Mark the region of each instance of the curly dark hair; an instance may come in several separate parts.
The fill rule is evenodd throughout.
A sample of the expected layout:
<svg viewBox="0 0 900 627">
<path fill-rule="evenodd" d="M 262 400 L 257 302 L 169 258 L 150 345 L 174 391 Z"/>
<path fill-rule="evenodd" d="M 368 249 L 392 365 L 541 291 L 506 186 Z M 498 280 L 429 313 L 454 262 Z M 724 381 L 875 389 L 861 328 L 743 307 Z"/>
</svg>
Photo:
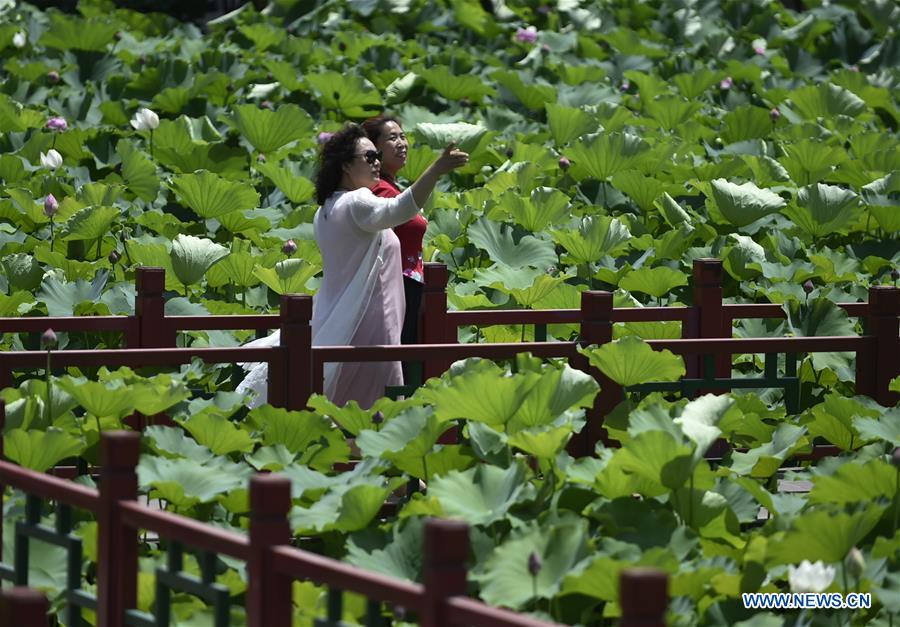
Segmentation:
<svg viewBox="0 0 900 627">
<path fill-rule="evenodd" d="M 356 145 L 358 140 L 368 136 L 360 125 L 354 124 L 347 124 L 339 131 L 333 134 L 322 146 L 319 157 L 319 164 L 315 182 L 317 202 L 321 205 L 338 189 L 343 173 L 343 166 L 354 159 L 356 154 Z"/>
</svg>

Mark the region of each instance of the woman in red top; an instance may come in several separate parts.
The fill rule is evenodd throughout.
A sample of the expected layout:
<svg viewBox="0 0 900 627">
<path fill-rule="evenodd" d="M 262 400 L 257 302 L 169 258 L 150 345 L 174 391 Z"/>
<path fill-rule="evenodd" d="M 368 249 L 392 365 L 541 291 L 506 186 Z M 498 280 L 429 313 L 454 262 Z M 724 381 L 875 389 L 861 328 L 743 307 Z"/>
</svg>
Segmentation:
<svg viewBox="0 0 900 627">
<path fill-rule="evenodd" d="M 418 318 L 424 281 L 423 255 L 423 239 L 427 226 L 427 220 L 419 213 L 412 220 L 393 228 L 400 242 L 406 310 L 401 337 L 401 344 L 413 344 L 418 342 Z M 396 183 L 397 172 L 405 165 L 408 151 L 408 142 L 399 121 L 395 118 L 386 116 L 378 116 L 365 121 L 362 126 L 369 138 L 378 150 L 384 152 L 381 164 L 381 180 L 371 190 L 376 196 L 393 197 L 402 193 Z"/>
</svg>

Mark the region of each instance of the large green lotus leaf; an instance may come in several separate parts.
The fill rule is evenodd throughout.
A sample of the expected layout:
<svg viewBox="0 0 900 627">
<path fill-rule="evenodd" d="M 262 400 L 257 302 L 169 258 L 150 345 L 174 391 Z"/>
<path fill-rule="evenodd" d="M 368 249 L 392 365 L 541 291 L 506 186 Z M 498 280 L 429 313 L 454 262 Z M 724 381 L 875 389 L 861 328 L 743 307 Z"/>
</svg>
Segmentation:
<svg viewBox="0 0 900 627">
<path fill-rule="evenodd" d="M 321 105 L 328 109 L 339 110 L 349 118 L 363 118 L 375 115 L 381 110 L 383 103 L 378 91 L 369 81 L 354 74 L 343 74 L 333 71 L 328 71 L 318 74 L 308 74 L 304 79 L 320 93 L 319 101 Z"/>
<path fill-rule="evenodd" d="M 463 418 L 498 426 L 505 425 L 516 413 L 532 389 L 540 380 L 540 375 L 532 372 L 511 375 L 492 362 L 475 358 L 461 362 L 461 369 L 454 368 L 439 379 L 431 379 L 415 392 L 415 397 L 434 406 L 435 415 L 444 421 Z M 484 389 L 490 389 L 492 394 L 483 394 Z"/>
<path fill-rule="evenodd" d="M 406 101 L 413 89 L 419 77 L 415 72 L 409 72 L 397 78 L 385 87 L 385 103 L 388 105 L 395 105 Z"/>
<path fill-rule="evenodd" d="M 174 272 L 169 252 L 164 244 L 153 242 L 140 242 L 130 239 L 125 241 L 125 247 L 129 257 L 135 266 L 154 267 L 162 267 L 165 271 L 165 281 L 167 290 L 183 289 L 183 285 L 179 281 Z"/>
<path fill-rule="evenodd" d="M 740 185 L 728 182 L 724 179 L 716 179 L 710 182 L 710 200 L 721 217 L 730 224 L 740 227 L 748 225 L 765 216 L 776 212 L 783 208 L 786 203 L 784 199 L 767 189 L 761 189 L 752 182 L 747 182 Z"/>
<path fill-rule="evenodd" d="M 348 445 L 341 433 L 329 419 L 309 411 L 291 411 L 266 405 L 251 410 L 248 418 L 263 431 L 263 444 L 271 446 L 278 444 L 284 445 L 291 453 L 301 454 L 301 462 L 318 469 L 328 470 L 335 462 L 348 460 L 350 451 Z"/>
<path fill-rule="evenodd" d="M 599 391 L 599 387 L 593 376 L 563 364 L 563 368 L 545 367 L 536 371 L 543 376 L 532 388 L 514 416 L 507 425 L 507 432 L 511 434 L 523 429 L 548 426 L 568 410 L 591 407 L 594 398 Z"/>
<path fill-rule="evenodd" d="M 698 111 L 703 108 L 702 103 L 688 101 L 678 96 L 663 95 L 655 99 L 644 102 L 644 111 L 664 129 L 670 131 L 685 122 L 693 118 Z"/>
<path fill-rule="evenodd" d="M 408 407 L 418 402 L 411 399 L 398 401 L 387 398 L 378 399 L 369 410 L 362 410 L 355 401 L 351 401 L 340 408 L 322 395 L 312 395 L 307 403 L 308 407 L 323 416 L 327 416 L 334 421 L 343 429 L 357 436 L 365 429 L 376 430 L 376 426 L 372 421 L 372 415 L 376 412 L 382 412 L 383 419 L 387 421 L 400 414 Z"/>
<path fill-rule="evenodd" d="M 300 174 L 296 165 L 290 164 L 286 167 L 280 167 L 271 163 L 258 163 L 255 168 L 268 178 L 278 187 L 291 202 L 298 204 L 304 203 L 314 196 L 315 185 L 308 179 Z"/>
<path fill-rule="evenodd" d="M 214 218 L 233 211 L 239 211 L 256 208 L 259 204 L 259 194 L 250 186 L 243 183 L 229 181 L 210 172 L 203 170 L 196 173 L 180 175 L 173 177 L 170 187 L 176 194 L 180 202 L 189 207 L 203 218 Z"/>
<path fill-rule="evenodd" d="M 661 431 L 645 431 L 630 439 L 615 455 L 622 469 L 652 483 L 671 489 L 675 489 L 682 486 L 692 474 L 694 465 L 692 448 L 677 441 L 671 434 Z"/>
<path fill-rule="evenodd" d="M 614 187 L 628 195 L 643 211 L 651 211 L 657 198 L 666 191 L 674 191 L 674 186 L 663 183 L 653 176 L 646 176 L 635 170 L 620 171 L 612 177 L 611 182 Z"/>
<path fill-rule="evenodd" d="M 188 174 L 200 170 L 208 170 L 236 180 L 246 179 L 247 156 L 245 149 L 236 146 L 232 147 L 221 142 L 209 144 L 205 142 L 207 137 L 212 137 L 211 132 L 204 133 L 206 122 L 202 125 L 199 133 L 195 130 L 193 121 L 185 116 L 180 116 L 176 121 L 161 120 L 159 128 L 154 133 L 154 156 L 156 160 L 176 171 Z"/>
<path fill-rule="evenodd" d="M 667 350 L 655 351 L 645 342 L 635 336 L 628 336 L 596 348 L 578 349 L 581 353 L 588 357 L 590 363 L 618 384 L 626 387 L 651 382 L 677 381 L 686 374 L 683 357 L 674 354 Z"/>
<path fill-rule="evenodd" d="M 890 233 L 900 230 L 900 171 L 895 171 L 862 187 L 862 193 L 869 210 L 881 228 Z"/>
<path fill-rule="evenodd" d="M 33 295 L 23 289 L 15 292 L 10 296 L 0 293 L 0 317 L 18 317 L 20 313 L 20 307 L 28 303 L 33 303 L 35 300 Z"/>
<path fill-rule="evenodd" d="M 830 175 L 834 166 L 842 164 L 850 159 L 845 150 L 839 146 L 825 144 L 820 140 L 804 139 L 799 141 L 782 146 L 784 153 L 778 160 L 788 172 L 792 180 L 799 185 L 807 185 L 821 181 Z"/>
<path fill-rule="evenodd" d="M 402 455 L 391 455 L 392 462 L 397 469 L 413 477 L 427 482 L 436 476 L 444 476 L 453 471 L 464 471 L 477 464 L 479 460 L 473 454 L 472 450 L 467 445 L 438 445 L 421 457 Z"/>
<path fill-rule="evenodd" d="M 415 126 L 416 136 L 426 145 L 436 149 L 442 150 L 452 143 L 456 143 L 458 149 L 468 152 L 473 151 L 478 145 L 483 136 L 488 132 L 487 128 L 478 124 L 472 124 L 460 122 L 452 123 L 433 123 L 421 122 Z"/>
<path fill-rule="evenodd" d="M 3 438 L 5 456 L 12 461 L 24 467 L 41 472 L 45 472 L 63 460 L 78 455 L 84 451 L 85 443 L 78 438 L 54 427 L 50 427 L 45 431 L 14 429 L 7 431 Z"/>
<path fill-rule="evenodd" d="M 250 253 L 242 251 L 237 252 L 233 251 L 228 255 L 213 265 L 207 273 L 207 280 L 210 287 L 217 287 L 231 283 L 241 288 L 252 287 L 259 284 L 261 280 L 253 273 L 259 260 Z"/>
<path fill-rule="evenodd" d="M 841 562 L 852 548 L 865 538 L 878 522 L 884 512 L 884 507 L 872 505 L 864 509 L 851 514 L 820 509 L 808 510 L 794 517 L 790 530 L 783 537 L 780 542 L 774 541 L 766 552 L 770 564 L 798 564 L 805 559 L 812 562 L 821 560 L 827 564 Z"/>
<path fill-rule="evenodd" d="M 269 231 L 273 225 L 265 215 L 258 215 L 258 211 L 249 210 L 247 211 L 236 211 L 225 214 L 217 218 L 223 228 L 231 233 L 244 233 L 251 232 L 256 233 Z"/>
<path fill-rule="evenodd" d="M 213 502 L 221 495 L 245 486 L 253 470 L 246 464 L 232 464 L 219 457 L 201 464 L 191 459 L 168 459 L 161 457 L 142 455 L 137 468 L 139 485 L 153 487 L 160 497 L 170 501 L 178 507 L 189 507 L 198 502 Z"/>
<path fill-rule="evenodd" d="M 22 290 L 30 292 L 36 289 L 41 283 L 44 273 L 43 269 L 33 255 L 22 253 L 16 253 L 2 258 L 2 264 L 9 286 L 14 290 Z"/>
<path fill-rule="evenodd" d="M 797 196 L 796 203 L 789 206 L 783 211 L 798 226 L 813 238 L 823 237 L 839 231 L 856 222 L 862 213 L 859 203 L 859 196 L 853 191 L 834 186 L 818 183 L 800 189 Z"/>
<path fill-rule="evenodd" d="M 823 438 L 832 444 L 846 451 L 851 451 L 860 447 L 864 444 L 864 440 L 857 432 L 853 425 L 855 419 L 859 417 L 878 418 L 880 414 L 878 410 L 867 406 L 853 398 L 847 398 L 834 394 L 829 394 L 823 401 L 809 410 L 802 421 L 809 431 L 810 435 Z"/>
<path fill-rule="evenodd" d="M 415 582 L 420 580 L 423 556 L 422 552 L 424 523 L 420 517 L 409 518 L 402 524 L 393 525 L 390 542 L 384 547 L 368 550 L 358 545 L 352 538 L 347 541 L 347 554 L 345 561 L 357 567 L 393 578 Z"/>
<path fill-rule="evenodd" d="M 557 102 L 557 90 L 553 85 L 537 83 L 534 78 L 528 76 L 528 83 L 524 82 L 520 73 L 510 70 L 502 70 L 492 73 L 491 78 L 508 90 L 528 109 L 534 111 L 542 111 L 547 104 Z"/>
<path fill-rule="evenodd" d="M 739 475 L 747 475 L 758 478 L 767 478 L 777 472 L 783 462 L 807 443 L 805 427 L 782 423 L 774 433 L 770 442 L 751 449 L 747 453 L 737 452 L 732 452 L 732 460 L 731 471 Z"/>
<path fill-rule="evenodd" d="M 147 202 L 154 202 L 160 191 L 160 181 L 156 173 L 156 167 L 151 160 L 128 140 L 122 139 L 117 143 L 116 150 L 122 160 L 122 176 L 129 190 L 139 198 Z"/>
<path fill-rule="evenodd" d="M 227 417 L 216 411 L 207 410 L 193 415 L 187 420 L 181 423 L 182 427 L 191 434 L 197 442 L 219 456 L 228 455 L 235 452 L 240 452 L 244 453 L 252 451 L 256 442 L 247 431 L 240 428 L 230 421 Z"/>
<path fill-rule="evenodd" d="M 240 32 L 254 43 L 254 48 L 261 52 L 273 46 L 277 46 L 283 42 L 287 35 L 284 29 L 275 27 L 266 23 L 257 23 L 253 24 L 242 24 L 237 28 Z"/>
<path fill-rule="evenodd" d="M 768 136 L 773 131 L 773 124 L 770 117 L 770 112 L 760 107 L 749 105 L 742 105 L 726 114 L 722 119 L 723 127 L 721 131 L 722 140 L 726 145 L 734 143 Z"/>
<path fill-rule="evenodd" d="M 690 401 L 684 408 L 680 416 L 673 421 L 681 430 L 695 445 L 694 462 L 699 462 L 711 445 L 718 439 L 722 432 L 718 426 L 722 418 L 734 405 L 734 400 L 727 396 L 722 396 L 707 394 L 697 399 Z"/>
<path fill-rule="evenodd" d="M 526 290 L 532 287 L 537 279 L 542 276 L 547 276 L 542 269 L 526 267 L 511 267 L 494 263 L 493 267 L 476 269 L 474 280 L 474 285 L 482 288 L 487 287 L 501 290 L 505 293 L 510 293 L 514 290 Z"/>
<path fill-rule="evenodd" d="M 152 449 L 162 456 L 169 458 L 182 458 L 189 459 L 202 464 L 216 457 L 209 449 L 198 444 L 191 438 L 185 437 L 184 430 L 178 427 L 149 426 L 144 428 L 142 433 L 148 440 Z"/>
<path fill-rule="evenodd" d="M 471 242 L 479 248 L 486 251 L 492 260 L 502 265 L 513 268 L 525 266 L 531 266 L 543 268 L 556 264 L 558 260 L 552 241 L 542 240 L 530 235 L 525 235 L 516 243 L 513 237 L 512 229 L 483 217 L 468 227 L 468 236 Z"/>
<path fill-rule="evenodd" d="M 561 426 L 525 429 L 514 432 L 508 439 L 509 445 L 518 449 L 538 459 L 549 460 L 554 459 L 564 447 L 573 431 L 574 427 L 570 422 Z"/>
<path fill-rule="evenodd" d="M 172 267 L 176 275 L 183 285 L 192 285 L 199 282 L 203 277 L 208 269 L 215 263 L 230 254 L 229 249 L 208 239 L 179 234 L 172 243 L 172 248 L 170 252 Z"/>
<path fill-rule="evenodd" d="M 102 418 L 111 417 L 120 419 L 130 414 L 134 409 L 135 404 L 130 388 L 124 385 L 113 387 L 104 383 L 73 378 L 67 376 L 57 380 L 57 384 L 69 394 L 91 415 Z"/>
<path fill-rule="evenodd" d="M 292 453 L 284 446 L 280 444 L 272 446 L 263 446 L 259 448 L 251 455 L 246 455 L 244 459 L 252 466 L 259 471 L 266 471 L 277 472 L 292 465 L 296 459 L 296 455 Z"/>
<path fill-rule="evenodd" d="M 85 302 L 99 302 L 107 283 L 108 273 L 104 270 L 97 273 L 90 283 L 81 279 L 69 283 L 52 273 L 48 273 L 43 279 L 40 289 L 35 295 L 37 299 L 45 304 L 50 316 L 72 316 L 77 306 Z"/>
<path fill-rule="evenodd" d="M 876 501 L 883 499 L 887 501 L 892 499 L 896 491 L 896 470 L 888 463 L 880 459 L 872 459 L 864 464 L 852 462 L 842 464 L 832 476 L 819 475 L 813 478 L 813 487 L 809 495 L 810 503 L 831 503 L 841 505 L 852 503 Z"/>
<path fill-rule="evenodd" d="M 683 272 L 671 269 L 665 265 L 652 268 L 643 267 L 629 272 L 619 281 L 618 287 L 629 291 L 647 294 L 658 299 L 667 294 L 676 287 L 688 284 L 687 277 Z"/>
<path fill-rule="evenodd" d="M 347 533 L 358 531 L 367 527 L 378 514 L 386 498 L 396 486 L 396 481 L 384 486 L 384 480 L 373 478 L 367 483 L 358 482 L 354 484 L 334 488 L 310 507 L 306 508 L 295 507 L 291 514 L 291 523 L 295 532 L 307 535 L 311 533 L 320 533 L 332 530 Z"/>
<path fill-rule="evenodd" d="M 147 416 L 152 416 L 166 411 L 178 403 L 191 397 L 191 393 L 184 381 L 172 378 L 168 375 L 158 375 L 150 379 L 140 379 L 128 382 L 132 393 L 135 410 Z"/>
<path fill-rule="evenodd" d="M 866 109 L 866 105 L 863 100 L 847 89 L 834 84 L 830 81 L 823 81 L 816 85 L 811 85 L 797 89 L 788 95 L 795 109 L 807 119 L 815 120 L 817 118 L 832 118 L 840 115 L 845 116 L 856 117 Z"/>
<path fill-rule="evenodd" d="M 614 255 L 625 247 L 631 238 L 631 234 L 627 226 L 617 219 L 606 216 L 584 216 L 576 227 L 564 230 L 552 230 L 551 234 L 556 242 L 565 248 L 572 262 L 578 264 L 587 264 L 596 262 L 606 255 Z"/>
<path fill-rule="evenodd" d="M 356 443 L 362 453 L 367 456 L 384 458 L 390 461 L 398 457 L 408 457 L 421 458 L 433 448 L 441 434 L 451 426 L 439 419 L 429 407 L 411 407 L 387 422 L 378 430 L 366 429 L 357 436 Z"/>
<path fill-rule="evenodd" d="M 787 327 L 792 334 L 805 337 L 820 336 L 839 336 L 856 335 L 855 326 L 845 311 L 829 299 L 820 297 L 809 303 L 804 303 L 794 300 L 787 302 L 783 307 L 787 315 Z"/>
<path fill-rule="evenodd" d="M 112 225 L 120 215 L 120 211 L 117 207 L 107 206 L 89 206 L 80 210 L 71 217 L 61 229 L 62 239 L 67 241 L 84 240 L 95 240 L 109 234 Z"/>
<path fill-rule="evenodd" d="M 616 324 L 613 328 L 613 339 L 618 339 L 630 335 L 636 336 L 645 340 L 654 340 L 677 339 L 682 338 L 682 326 L 680 322 L 629 322 L 631 323 Z"/>
<path fill-rule="evenodd" d="M 572 144 L 566 153 L 572 163 L 571 174 L 578 179 L 591 178 L 602 181 L 621 171 L 639 168 L 651 149 L 650 145 L 638 136 L 625 133 L 597 133 L 586 137 Z"/>
<path fill-rule="evenodd" d="M 41 36 L 40 41 L 42 45 L 62 51 L 79 50 L 106 52 L 108 45 L 114 41 L 114 37 L 118 29 L 117 25 L 107 19 L 97 17 L 89 19 L 83 19 L 70 15 L 50 13 L 50 26 Z"/>
<path fill-rule="evenodd" d="M 859 435 L 867 441 L 878 440 L 886 441 L 896 447 L 900 447 L 900 410 L 895 408 L 886 412 L 878 418 L 869 418 L 857 417 L 853 419 L 852 424 Z M 894 389 L 898 385 L 892 385 Z"/>
<path fill-rule="evenodd" d="M 434 65 L 429 67 L 417 69 L 416 72 L 425 80 L 428 85 L 442 96 L 450 100 L 460 100 L 465 97 L 475 101 L 480 101 L 483 96 L 496 94 L 495 90 L 484 81 L 482 77 L 473 74 L 457 75 L 452 72 L 449 67 L 442 65 Z"/>
<path fill-rule="evenodd" d="M 552 224 L 558 223 L 569 216 L 571 203 L 570 198 L 564 193 L 556 189 L 545 187 L 540 187 L 533 189 L 530 198 L 524 198 L 512 190 L 507 190 L 500 199 L 500 206 L 504 208 L 517 223 L 530 231 L 537 233 L 542 231 Z"/>
<path fill-rule="evenodd" d="M 437 498 L 445 515 L 463 519 L 471 525 L 489 525 L 498 520 L 505 518 L 510 508 L 520 501 L 529 498 L 531 494 L 522 464 L 516 462 L 506 469 L 489 465 L 479 465 L 463 472 L 453 471 L 443 476 L 436 477 L 429 485 L 429 496 Z"/>
<path fill-rule="evenodd" d="M 682 224 L 691 225 L 692 220 L 690 215 L 681 206 L 668 192 L 663 192 L 654 205 L 660 212 L 668 224 L 674 228 Z"/>
<path fill-rule="evenodd" d="M 293 141 L 309 136 L 313 132 L 314 122 L 307 112 L 295 104 L 285 104 L 280 106 L 274 111 L 260 107 L 254 104 L 247 104 L 234 107 L 233 119 L 238 130 L 257 151 L 264 153 L 273 152 Z"/>
<path fill-rule="evenodd" d="M 596 130 L 598 123 L 589 113 L 581 109 L 548 102 L 545 106 L 546 114 L 552 137 L 557 146 L 562 146 L 575 139 Z"/>
<path fill-rule="evenodd" d="M 567 519 L 559 522 L 539 524 L 534 522 L 517 530 L 490 555 L 479 570 L 473 573 L 473 578 L 481 584 L 481 598 L 488 604 L 516 609 L 523 608 L 536 599 L 551 599 L 558 593 L 564 579 L 575 567 L 590 554 L 585 531 L 585 522 Z M 536 576 L 532 576 L 529 570 L 529 561 L 533 553 L 540 559 L 541 567 Z"/>
<path fill-rule="evenodd" d="M 254 269 L 254 275 L 258 278 L 277 294 L 293 294 L 304 293 L 309 294 L 313 292 L 306 287 L 307 282 L 321 270 L 320 266 L 308 262 L 302 259 L 289 259 L 277 262 L 273 268 L 265 268 L 257 264 Z"/>
<path fill-rule="evenodd" d="M 119 199 L 124 188 L 119 185 L 109 185 L 102 183 L 90 182 L 84 184 L 78 191 L 76 196 L 78 201 L 85 206 L 92 205 L 104 205 L 111 206 Z"/>
<path fill-rule="evenodd" d="M 670 79 L 676 86 L 683 97 L 689 100 L 697 99 L 705 93 L 707 89 L 720 80 L 720 73 L 704 68 L 691 72 L 677 74 Z"/>
<path fill-rule="evenodd" d="M 47 543 L 36 538 L 25 538 L 21 539 L 27 544 L 29 556 L 27 578 L 29 587 L 42 591 L 46 594 L 60 594 L 67 590 L 67 582 L 69 558 L 69 552 L 66 548 Z M 11 562 L 15 554 L 16 540 L 16 526 L 21 520 L 17 521 L 13 515 L 6 515 L 3 521 L 2 550 L 7 562 Z"/>
</svg>

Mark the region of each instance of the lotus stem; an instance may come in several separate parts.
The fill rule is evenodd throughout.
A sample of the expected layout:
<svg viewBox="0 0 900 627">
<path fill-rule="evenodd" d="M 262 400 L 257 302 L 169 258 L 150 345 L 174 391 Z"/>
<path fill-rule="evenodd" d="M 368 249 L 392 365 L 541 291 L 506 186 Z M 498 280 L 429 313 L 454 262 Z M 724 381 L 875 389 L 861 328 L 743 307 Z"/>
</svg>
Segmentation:
<svg viewBox="0 0 900 627">
<path fill-rule="evenodd" d="M 155 157 L 154 156 L 153 141 L 153 129 L 150 129 L 149 133 L 150 133 L 149 143 L 151 158 Z"/>
<path fill-rule="evenodd" d="M 50 216 L 50 248 L 51 252 L 53 252 L 54 246 L 54 223 L 53 216 Z"/>
<path fill-rule="evenodd" d="M 52 394 L 51 371 L 51 349 L 47 348 L 46 365 L 46 397 L 45 418 L 48 426 L 52 423 Z"/>
</svg>

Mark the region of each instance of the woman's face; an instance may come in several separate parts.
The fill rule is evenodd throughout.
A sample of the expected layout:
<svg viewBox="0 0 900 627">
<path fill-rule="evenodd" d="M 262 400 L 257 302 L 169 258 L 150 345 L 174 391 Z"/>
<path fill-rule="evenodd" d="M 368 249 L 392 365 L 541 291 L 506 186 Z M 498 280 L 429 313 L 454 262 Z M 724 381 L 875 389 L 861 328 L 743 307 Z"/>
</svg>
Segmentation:
<svg viewBox="0 0 900 627">
<path fill-rule="evenodd" d="M 376 148 L 384 153 L 384 160 L 382 166 L 384 172 L 393 178 L 406 162 L 408 150 L 408 142 L 401 126 L 397 122 L 391 121 L 387 121 L 382 127 L 376 144 Z"/>
<path fill-rule="evenodd" d="M 358 189 L 364 187 L 370 188 L 378 183 L 380 179 L 381 161 L 373 144 L 368 138 L 361 138 L 357 140 L 355 155 L 351 161 L 343 166 L 345 187 L 350 190 Z"/>
</svg>

